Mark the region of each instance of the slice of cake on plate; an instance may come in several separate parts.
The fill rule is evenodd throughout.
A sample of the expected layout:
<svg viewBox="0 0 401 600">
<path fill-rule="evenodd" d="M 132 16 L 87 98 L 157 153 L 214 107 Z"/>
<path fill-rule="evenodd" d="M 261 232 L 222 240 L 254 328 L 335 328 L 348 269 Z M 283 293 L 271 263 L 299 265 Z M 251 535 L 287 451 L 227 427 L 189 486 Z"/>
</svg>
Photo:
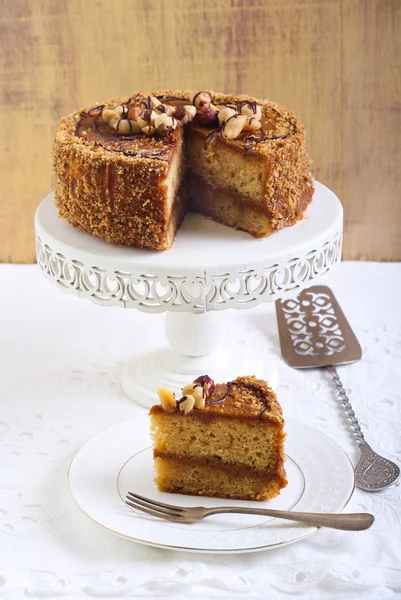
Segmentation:
<svg viewBox="0 0 401 600">
<path fill-rule="evenodd" d="M 284 466 L 284 421 L 281 408 L 275 394 L 266 382 L 250 376 L 239 377 L 234 381 L 217 385 L 207 376 L 202 376 L 184 388 L 182 398 L 178 400 L 170 389 L 162 388 L 158 392 L 161 403 L 150 408 L 151 429 L 154 445 L 154 461 L 156 473 L 156 483 L 160 491 L 176 493 L 248 500 L 263 500 L 277 496 L 287 482 Z"/>
</svg>

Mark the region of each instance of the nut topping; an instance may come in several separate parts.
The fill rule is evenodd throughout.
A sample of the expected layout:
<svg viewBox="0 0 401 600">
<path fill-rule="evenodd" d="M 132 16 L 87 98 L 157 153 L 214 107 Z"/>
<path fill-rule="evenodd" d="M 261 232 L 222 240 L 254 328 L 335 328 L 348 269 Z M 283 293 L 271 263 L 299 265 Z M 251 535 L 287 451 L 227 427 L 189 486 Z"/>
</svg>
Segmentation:
<svg viewBox="0 0 401 600">
<path fill-rule="evenodd" d="M 124 106 L 120 105 L 114 108 L 114 110 L 115 114 L 121 118 L 123 117 L 125 112 L 126 112 L 126 108 Z"/>
<path fill-rule="evenodd" d="M 196 114 L 196 119 L 197 123 L 201 126 L 208 127 L 216 127 L 218 124 L 218 115 L 217 111 L 210 108 L 199 110 Z"/>
<path fill-rule="evenodd" d="M 141 129 L 142 133 L 143 133 L 148 136 L 150 136 L 154 135 L 155 129 L 153 126 L 146 126 Z"/>
<path fill-rule="evenodd" d="M 206 399 L 213 394 L 215 387 L 214 381 L 207 375 L 199 376 L 195 381 L 186 385 L 182 390 L 182 398 L 177 401 L 175 395 L 171 389 L 167 388 L 160 388 L 157 393 L 162 407 L 166 412 L 173 412 L 176 408 L 178 403 L 180 411 L 184 412 L 185 415 L 194 409 L 204 409 Z M 158 127 L 164 127 L 163 123 Z"/>
<path fill-rule="evenodd" d="M 211 103 L 211 97 L 209 93 L 202 91 L 192 94 L 190 99 L 193 105 L 198 109 L 209 108 L 209 107 Z"/>
<path fill-rule="evenodd" d="M 186 116 L 186 111 L 184 106 L 179 106 L 175 109 L 174 116 L 175 118 L 180 121 Z"/>
<path fill-rule="evenodd" d="M 155 129 L 154 133 L 155 137 L 160 138 L 168 137 L 172 134 L 174 130 L 174 126 L 168 126 L 163 123 L 162 124 L 155 128 Z"/>
<path fill-rule="evenodd" d="M 181 121 L 184 125 L 185 124 L 192 121 L 195 117 L 197 112 L 196 107 L 191 105 L 187 105 L 185 106 L 184 106 L 186 114 Z"/>
<path fill-rule="evenodd" d="M 176 108 L 173 115 L 180 123 L 178 126 L 181 124 L 183 125 L 189 122 L 191 122 L 196 115 L 197 111 L 195 106 L 191 105 L 182 106 L 182 105 Z"/>
<path fill-rule="evenodd" d="M 113 120 L 118 119 L 118 117 L 116 113 L 113 109 L 104 109 L 102 112 L 102 116 L 105 121 L 109 123 Z"/>
<path fill-rule="evenodd" d="M 171 389 L 167 388 L 160 388 L 157 392 L 162 408 L 167 412 L 173 412 L 177 405 L 177 401 L 175 395 Z"/>
<path fill-rule="evenodd" d="M 240 112 L 248 117 L 254 117 L 258 120 L 260 120 L 262 115 L 260 105 L 255 101 L 253 102 L 246 102 L 242 104 Z"/>
<path fill-rule="evenodd" d="M 162 113 L 156 117 L 155 122 L 155 136 L 160 138 L 163 137 L 167 137 L 171 135 L 177 125 L 177 121 L 172 117 L 166 114 L 167 113 Z"/>
<path fill-rule="evenodd" d="M 241 132 L 248 118 L 244 115 L 235 114 L 224 122 L 221 132 L 223 137 L 226 139 L 235 139 Z"/>
<path fill-rule="evenodd" d="M 113 109 L 104 109 L 101 114 L 103 119 L 112 127 L 116 128 L 118 121 L 124 117 L 125 117 L 124 113 L 124 109 L 122 106 L 118 106 Z"/>
<path fill-rule="evenodd" d="M 88 114 L 101 118 L 120 135 L 127 135 L 141 133 L 159 138 L 168 137 L 177 127 L 181 127 L 195 120 L 199 126 L 217 130 L 207 136 L 205 144 L 205 150 L 217 134 L 227 140 L 237 138 L 241 132 L 255 132 L 261 129 L 261 106 L 255 101 L 248 101 L 230 104 L 213 104 L 211 96 L 208 92 L 200 91 L 190 95 L 190 99 L 170 97 L 164 97 L 165 104 L 154 96 L 148 96 L 140 101 L 138 106 L 132 104 L 138 96 L 133 96 L 126 104 L 111 108 L 106 108 L 102 105 L 94 107 Z M 188 105 L 188 101 L 193 103 Z"/>
<path fill-rule="evenodd" d="M 131 121 L 128 119 L 121 119 L 116 123 L 115 128 L 117 132 L 123 135 L 128 134 L 132 132 L 132 128 Z"/>
<path fill-rule="evenodd" d="M 154 125 L 154 122 L 157 116 L 157 113 L 152 111 L 148 109 L 144 109 L 137 117 L 137 121 L 138 123 L 141 128 L 147 127 L 149 125 Z"/>
<path fill-rule="evenodd" d="M 166 110 L 165 111 L 169 116 L 173 116 L 175 111 L 175 107 L 173 106 L 168 105 L 164 105 Z"/>
<path fill-rule="evenodd" d="M 138 117 L 141 112 L 141 109 L 137 106 L 133 106 L 129 108 L 127 117 L 132 120 L 137 120 Z"/>
<path fill-rule="evenodd" d="M 185 415 L 189 413 L 194 408 L 195 404 L 195 400 L 193 396 L 191 395 L 185 395 L 179 402 L 179 406 L 180 410 L 184 412 Z"/>
<path fill-rule="evenodd" d="M 182 391 L 183 395 L 193 395 L 195 402 L 195 409 L 202 409 L 205 407 L 206 393 L 201 384 L 197 383 L 192 383 L 185 386 Z"/>
<path fill-rule="evenodd" d="M 243 128 L 243 131 L 256 131 L 260 129 L 261 127 L 261 122 L 254 117 L 251 117 L 247 119 Z"/>
<path fill-rule="evenodd" d="M 204 375 L 199 377 L 192 383 L 196 384 L 199 383 L 203 388 L 205 392 L 206 397 L 210 396 L 213 392 L 215 388 L 215 384 L 212 378 L 211 379 L 208 375 Z"/>
<path fill-rule="evenodd" d="M 237 114 L 238 111 L 230 107 L 224 107 L 223 109 L 219 111 L 218 115 L 218 119 L 221 127 L 225 121 L 236 114 Z"/>
<path fill-rule="evenodd" d="M 150 96 L 150 108 L 154 110 L 156 108 L 161 104 L 160 100 L 154 96 Z"/>
<path fill-rule="evenodd" d="M 174 118 L 164 113 L 163 113 L 156 116 L 154 123 L 155 128 L 157 128 L 161 125 L 163 124 L 167 127 L 172 127 L 174 130 L 176 126 L 176 122 Z"/>
</svg>

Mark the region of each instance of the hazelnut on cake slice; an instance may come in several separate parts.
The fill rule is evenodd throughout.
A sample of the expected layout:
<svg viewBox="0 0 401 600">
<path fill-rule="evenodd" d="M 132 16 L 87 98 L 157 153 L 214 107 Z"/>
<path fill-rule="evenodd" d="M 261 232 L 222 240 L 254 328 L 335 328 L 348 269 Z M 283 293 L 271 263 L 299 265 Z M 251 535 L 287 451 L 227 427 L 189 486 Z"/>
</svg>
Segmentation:
<svg viewBox="0 0 401 600">
<path fill-rule="evenodd" d="M 287 482 L 284 466 L 284 421 L 281 408 L 273 391 L 266 382 L 251 376 L 238 377 L 235 381 L 215 385 L 212 379 L 205 374 L 183 388 L 181 398 L 177 400 L 172 390 L 161 388 L 158 393 L 161 403 L 150 408 L 151 429 L 154 445 L 155 481 L 160 491 L 196 495 L 248 500 L 263 500 L 276 497 Z"/>
</svg>

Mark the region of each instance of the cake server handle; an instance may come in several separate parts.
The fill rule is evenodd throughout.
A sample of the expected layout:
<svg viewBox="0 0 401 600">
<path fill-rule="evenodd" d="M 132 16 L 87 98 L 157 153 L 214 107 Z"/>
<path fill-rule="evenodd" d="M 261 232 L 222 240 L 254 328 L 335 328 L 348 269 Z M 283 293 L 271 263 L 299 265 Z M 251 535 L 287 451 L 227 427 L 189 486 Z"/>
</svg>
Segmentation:
<svg viewBox="0 0 401 600">
<path fill-rule="evenodd" d="M 341 400 L 341 403 L 346 413 L 357 442 L 360 445 L 366 443 L 365 439 L 358 421 L 350 402 L 345 389 L 339 376 L 336 368 L 334 365 L 326 366 L 327 371 L 329 371 L 332 376 L 337 390 Z"/>
<path fill-rule="evenodd" d="M 334 364 L 326 367 L 332 376 L 341 401 L 341 404 L 345 410 L 354 435 L 359 446 L 361 454 L 358 462 L 355 468 L 355 474 L 356 486 L 361 489 L 368 492 L 374 492 L 382 490 L 396 481 L 400 475 L 400 469 L 398 465 L 392 461 L 380 455 L 369 446 L 365 439 L 360 426 Z"/>
<path fill-rule="evenodd" d="M 365 530 L 372 526 L 375 519 L 373 515 L 368 513 L 332 514 L 285 511 L 270 509 L 239 507 L 218 507 L 210 509 L 205 509 L 205 516 L 209 516 L 213 514 L 230 513 L 245 514 L 249 514 L 274 517 L 292 521 L 298 521 L 309 525 L 318 527 L 322 526 L 330 528 L 342 530 L 357 531 Z"/>
</svg>

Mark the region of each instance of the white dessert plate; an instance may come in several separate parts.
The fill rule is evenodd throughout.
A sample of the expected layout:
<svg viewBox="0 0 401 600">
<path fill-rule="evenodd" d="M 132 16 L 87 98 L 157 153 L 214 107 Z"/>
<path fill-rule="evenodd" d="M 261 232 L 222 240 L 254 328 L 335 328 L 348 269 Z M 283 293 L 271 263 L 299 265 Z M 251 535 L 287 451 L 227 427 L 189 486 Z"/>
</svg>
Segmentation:
<svg viewBox="0 0 401 600">
<path fill-rule="evenodd" d="M 79 508 L 94 522 L 113 533 L 134 541 L 154 546 L 178 550 L 213 553 L 242 553 L 269 549 L 298 541 L 315 532 L 317 528 L 278 519 L 246 515 L 214 515 L 195 524 L 172 523 L 129 508 L 123 502 L 126 492 L 131 491 L 152 499 L 183 506 L 216 506 L 237 505 L 263 507 L 310 512 L 340 513 L 351 498 L 354 488 L 354 470 L 348 457 L 336 443 L 320 432 L 302 423 L 286 419 L 286 469 L 289 483 L 277 498 L 263 502 L 254 502 L 189 496 L 159 492 L 153 480 L 154 476 L 152 452 L 147 419 L 141 420 L 136 419 L 118 423 L 99 433 L 85 443 L 72 460 L 68 475 L 71 494 Z"/>
</svg>

